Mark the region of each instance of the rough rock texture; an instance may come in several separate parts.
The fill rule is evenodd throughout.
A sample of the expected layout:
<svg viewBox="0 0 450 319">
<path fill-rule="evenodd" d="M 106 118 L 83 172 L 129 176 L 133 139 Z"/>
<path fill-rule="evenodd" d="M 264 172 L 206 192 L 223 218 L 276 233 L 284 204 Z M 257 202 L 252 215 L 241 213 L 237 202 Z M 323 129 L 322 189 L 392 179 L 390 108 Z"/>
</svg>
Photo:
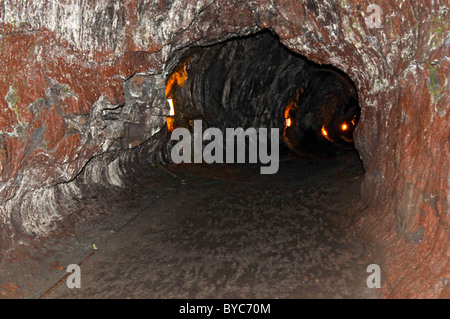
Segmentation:
<svg viewBox="0 0 450 319">
<path fill-rule="evenodd" d="M 98 184 L 120 187 L 122 178 L 127 175 L 128 167 L 115 164 L 114 157 L 132 161 L 135 153 L 156 152 L 155 143 L 145 141 L 162 128 L 169 107 L 164 99 L 165 70 L 171 57 L 190 46 L 208 45 L 236 36 L 246 35 L 264 29 L 272 30 L 286 47 L 318 63 L 331 64 L 348 74 L 356 86 L 362 111 L 356 134 L 356 143 L 366 170 L 359 209 L 362 213 L 354 228 L 386 253 L 384 268 L 386 280 L 382 291 L 386 297 L 449 297 L 449 217 L 448 213 L 450 178 L 449 172 L 448 51 L 450 42 L 446 1 L 384 1 L 378 3 L 382 10 L 380 28 L 370 28 L 365 19 L 370 18 L 369 1 L 278 1 L 274 0 L 234 1 L 188 0 L 162 1 L 53 0 L 33 1 L 0 0 L 0 233 L 3 246 L 25 233 L 34 236 L 46 236 L 67 211 L 59 208 L 58 189 L 73 187 L 81 170 L 93 172 Z M 141 147 L 124 151 L 141 143 Z M 110 173 L 96 175 L 97 171 Z"/>
</svg>

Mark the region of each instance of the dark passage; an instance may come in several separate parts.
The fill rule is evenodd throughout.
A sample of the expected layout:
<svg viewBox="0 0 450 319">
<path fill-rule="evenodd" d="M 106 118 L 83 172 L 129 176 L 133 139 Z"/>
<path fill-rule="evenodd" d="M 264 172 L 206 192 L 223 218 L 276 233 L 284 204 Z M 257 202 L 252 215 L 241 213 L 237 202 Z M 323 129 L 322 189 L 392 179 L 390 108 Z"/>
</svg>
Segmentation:
<svg viewBox="0 0 450 319">
<path fill-rule="evenodd" d="M 349 151 L 354 151 L 352 134 L 357 124 L 360 112 L 356 90 L 350 79 L 340 71 L 330 66 L 320 66 L 288 50 L 269 32 L 263 32 L 246 38 L 234 39 L 208 47 L 192 48 L 177 58 L 167 84 L 166 95 L 171 99 L 175 110 L 173 126 L 192 128 L 193 119 L 201 119 L 206 127 L 215 127 L 220 129 L 241 127 L 246 128 L 280 128 L 280 140 L 283 154 L 291 152 L 303 158 L 325 158 Z"/>
</svg>

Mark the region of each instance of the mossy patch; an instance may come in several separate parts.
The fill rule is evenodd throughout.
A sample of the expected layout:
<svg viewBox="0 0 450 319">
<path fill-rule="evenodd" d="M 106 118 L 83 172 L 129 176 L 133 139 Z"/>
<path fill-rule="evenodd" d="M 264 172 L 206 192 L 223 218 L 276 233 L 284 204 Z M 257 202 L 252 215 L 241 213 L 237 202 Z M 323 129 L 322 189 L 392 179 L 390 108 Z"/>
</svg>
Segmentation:
<svg viewBox="0 0 450 319">
<path fill-rule="evenodd" d="M 15 107 L 18 101 L 18 95 L 17 90 L 14 86 L 10 86 L 10 88 L 6 96 L 5 97 L 6 102 L 7 102 L 9 107 L 11 108 Z"/>
<path fill-rule="evenodd" d="M 5 97 L 5 101 L 7 102 L 8 106 L 11 110 L 15 112 L 17 120 L 20 126 L 23 126 L 27 123 L 23 123 L 20 119 L 18 109 L 16 106 L 18 102 L 19 98 L 17 90 L 14 86 L 10 86 L 9 90 L 6 96 Z"/>
<path fill-rule="evenodd" d="M 445 95 L 443 86 L 438 75 L 437 68 L 436 66 L 430 66 L 428 69 L 430 74 L 428 79 L 427 80 L 427 84 L 429 91 L 430 94 L 435 104 Z"/>
<path fill-rule="evenodd" d="M 63 99 L 74 97 L 75 97 L 75 93 L 67 84 L 63 84 L 61 88 L 61 93 L 63 97 Z"/>
<path fill-rule="evenodd" d="M 446 11 L 441 11 L 437 13 L 434 17 L 432 21 L 432 30 L 433 30 L 432 34 L 430 38 L 430 42 L 429 44 L 433 47 L 438 45 L 445 37 L 446 33 L 448 33 L 449 28 L 448 17 L 448 10 L 444 10 Z"/>
</svg>

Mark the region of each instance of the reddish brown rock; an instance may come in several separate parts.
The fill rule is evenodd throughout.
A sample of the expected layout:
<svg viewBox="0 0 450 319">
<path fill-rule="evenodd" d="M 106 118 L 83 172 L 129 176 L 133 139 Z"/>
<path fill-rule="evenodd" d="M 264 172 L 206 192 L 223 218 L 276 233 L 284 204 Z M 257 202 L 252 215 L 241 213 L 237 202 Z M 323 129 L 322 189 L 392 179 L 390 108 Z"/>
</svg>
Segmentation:
<svg viewBox="0 0 450 319">
<path fill-rule="evenodd" d="M 356 135 L 356 145 L 362 157 L 366 171 L 360 206 L 362 213 L 355 230 L 385 253 L 385 297 L 448 297 L 449 263 L 449 217 L 448 213 L 450 178 L 449 171 L 449 125 L 448 98 L 449 50 L 448 5 L 444 0 L 413 2 L 385 1 L 381 4 L 381 28 L 369 28 L 365 20 L 370 14 L 367 9 L 368 2 L 353 0 L 339 2 L 311 1 L 167 1 L 26 1 L 0 0 L 0 202 L 0 230 L 3 246 L 20 229 L 43 236 L 52 229 L 27 223 L 28 217 L 60 219 L 57 209 L 50 218 L 37 206 L 45 204 L 33 201 L 41 191 L 53 199 L 52 186 L 72 180 L 94 155 L 128 147 L 117 143 L 117 138 L 125 134 L 124 121 L 147 126 L 140 138 L 133 137 L 133 146 L 145 141 L 160 127 L 165 116 L 163 71 L 168 60 L 176 50 L 192 45 L 205 45 L 268 28 L 277 34 L 284 45 L 318 63 L 331 64 L 345 72 L 352 78 L 358 90 L 362 112 Z M 138 96 L 125 92 L 123 80 L 143 71 L 151 93 L 150 107 L 113 123 L 100 116 L 110 108 L 142 104 Z M 109 175 L 104 183 L 121 183 Z"/>
</svg>

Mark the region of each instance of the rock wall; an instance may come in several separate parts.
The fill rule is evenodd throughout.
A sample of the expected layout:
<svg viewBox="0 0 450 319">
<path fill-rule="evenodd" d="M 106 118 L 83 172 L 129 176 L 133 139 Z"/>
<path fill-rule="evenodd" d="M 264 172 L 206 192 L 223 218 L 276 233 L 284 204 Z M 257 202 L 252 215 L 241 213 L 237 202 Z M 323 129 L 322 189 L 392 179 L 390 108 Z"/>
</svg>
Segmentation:
<svg viewBox="0 0 450 319">
<path fill-rule="evenodd" d="M 448 213 L 450 177 L 449 172 L 448 51 L 450 43 L 447 2 L 442 0 L 413 2 L 392 0 L 375 2 L 381 10 L 378 21 L 375 8 L 369 7 L 372 2 L 359 0 L 333 1 L 256 0 L 252 1 L 188 0 L 135 1 L 115 0 L 0 0 L 0 231 L 3 248 L 21 233 L 45 236 L 55 227 L 53 223 L 64 217 L 54 191 L 60 187 L 68 187 L 93 167 L 103 167 L 96 181 L 104 186 L 121 187 L 120 176 L 126 176 L 127 166 L 109 165 L 116 158 L 125 157 L 131 160 L 136 152 L 156 150 L 150 142 L 161 128 L 168 110 L 164 97 L 164 83 L 171 58 L 191 46 L 206 45 L 267 29 L 277 34 L 286 47 L 318 63 L 332 65 L 348 74 L 356 86 L 362 110 L 356 134 L 356 143 L 366 170 L 359 209 L 362 213 L 354 229 L 365 236 L 369 242 L 386 252 L 383 268 L 385 279 L 382 291 L 386 297 L 449 297 L 448 279 L 450 279 Z"/>
</svg>

